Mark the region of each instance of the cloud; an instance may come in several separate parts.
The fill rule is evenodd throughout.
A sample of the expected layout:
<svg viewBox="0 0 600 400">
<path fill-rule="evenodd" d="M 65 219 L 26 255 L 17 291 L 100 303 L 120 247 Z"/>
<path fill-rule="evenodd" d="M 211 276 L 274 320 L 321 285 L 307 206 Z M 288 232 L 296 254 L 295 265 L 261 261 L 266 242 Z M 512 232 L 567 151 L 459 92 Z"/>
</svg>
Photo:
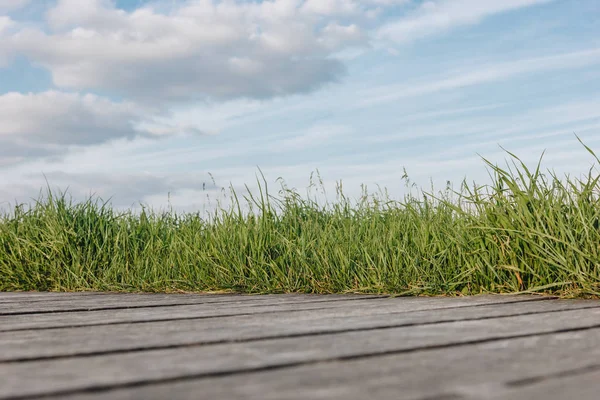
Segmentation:
<svg viewBox="0 0 600 400">
<path fill-rule="evenodd" d="M 308 148 L 322 146 L 334 138 L 344 135 L 350 134 L 353 130 L 351 128 L 343 125 L 330 125 L 322 124 L 313 126 L 299 135 L 286 138 L 275 142 L 267 149 L 272 152 L 291 151 L 302 150 Z"/>
<path fill-rule="evenodd" d="M 358 6 L 355 1 L 347 0 L 308 0 L 302 6 L 303 10 L 312 13 L 323 15 L 331 15 L 350 14 L 354 13 L 358 11 Z"/>
<path fill-rule="evenodd" d="M 187 130 L 195 134 L 193 127 L 184 127 L 161 125 L 145 121 L 145 110 L 129 102 L 116 102 L 91 94 L 79 94 L 54 91 L 24 94 L 12 92 L 0 96 L 0 165 L 6 165 L 41 156 L 59 155 L 65 153 L 70 146 L 88 146 L 103 143 L 120 138 L 132 138 L 139 135 L 153 136 L 178 133 Z"/>
<path fill-rule="evenodd" d="M 338 17 L 343 16 L 347 16 L 367 13 L 380 10 L 372 7 L 392 6 L 403 5 L 411 0 L 306 0 L 302 5 L 301 10 L 302 12 L 326 16 Z"/>
<path fill-rule="evenodd" d="M 299 98 L 277 99 L 266 102 L 242 100 L 213 105 L 199 105 L 175 112 L 171 121 L 180 121 L 190 123 L 201 123 L 210 131 L 230 130 L 242 127 L 253 126 L 269 121 L 286 119 L 290 120 L 325 110 L 329 113 L 339 115 L 353 115 L 357 112 L 387 104 L 399 107 L 427 99 L 428 95 L 435 94 L 438 100 L 443 93 L 452 96 L 460 94 L 460 89 L 469 88 L 502 82 L 509 82 L 511 78 L 542 72 L 548 73 L 590 67 L 600 64 L 600 49 L 592 48 L 568 53 L 550 54 L 544 56 L 489 63 L 483 63 L 479 60 L 465 60 L 466 67 L 445 71 L 404 83 L 365 87 L 349 82 L 331 89 L 325 92 Z M 395 112 L 385 118 L 396 124 L 414 123 L 414 118 L 403 118 Z M 439 117 L 438 113 L 424 113 L 429 117 Z M 427 100 L 423 105 L 430 104 Z"/>
<path fill-rule="evenodd" d="M 25 6 L 31 2 L 31 0 L 0 0 L 0 12 L 4 12 L 13 11 L 21 8 Z"/>
<path fill-rule="evenodd" d="M 163 174 L 147 173 L 124 173 L 116 174 L 94 173 L 75 173 L 56 171 L 27 175 L 19 182 L 13 182 L 7 185 L 0 185 L 0 199 L 27 203 L 31 198 L 38 198 L 41 189 L 48 185 L 54 192 L 65 191 L 76 201 L 82 201 L 87 199 L 92 195 L 106 201 L 110 201 L 113 206 L 128 208 L 140 203 L 149 197 L 155 196 L 161 197 L 163 204 L 170 194 L 176 194 L 181 191 L 214 192 L 220 189 L 211 179 L 208 174 L 176 173 Z"/>
<path fill-rule="evenodd" d="M 407 16 L 383 26 L 379 29 L 376 36 L 381 39 L 388 39 L 397 43 L 405 43 L 450 30 L 459 26 L 476 24 L 489 16 L 522 8 L 546 3 L 553 0 L 504 0 L 500 1 L 494 0 L 439 0 L 435 1 L 427 1 Z"/>
<path fill-rule="evenodd" d="M 428 81 L 421 84 L 405 85 L 388 85 L 379 88 L 371 89 L 361 95 L 362 100 L 356 103 L 357 108 L 391 102 L 404 98 L 422 95 L 509 79 L 515 76 L 534 72 L 580 68 L 600 64 L 600 48 L 593 48 L 574 52 L 498 63 L 478 66 L 469 70 L 455 72 L 452 76 L 434 81 Z"/>
<path fill-rule="evenodd" d="M 355 22 L 336 20 L 350 9 L 365 10 L 361 2 L 341 0 L 330 4 L 324 9 L 313 2 L 297 0 L 278 0 L 259 2 L 241 2 L 200 0 L 175 7 L 163 14 L 148 6 L 129 12 L 118 9 L 108 0 L 59 0 L 55 7 L 48 11 L 47 16 L 50 32 L 26 27 L 8 38 L 12 48 L 50 71 L 55 85 L 68 90 L 98 90 L 123 96 L 139 102 L 175 102 L 195 100 L 227 100 L 237 98 L 252 98 L 261 99 L 313 91 L 328 83 L 338 81 L 345 73 L 344 63 L 333 56 L 338 52 L 348 48 L 367 45 L 367 36 L 360 24 L 364 17 L 360 12 L 354 16 Z"/>
<path fill-rule="evenodd" d="M 0 16 L 0 34 L 2 34 L 6 32 L 10 28 L 14 26 L 14 22 L 10 17 L 6 16 Z"/>
<path fill-rule="evenodd" d="M 7 66 L 9 62 L 12 55 L 12 48 L 8 45 L 7 41 L 7 37 L 10 31 L 18 25 L 9 17 L 0 15 L 0 68 Z"/>
<path fill-rule="evenodd" d="M 131 135 L 135 132 L 130 126 L 132 121 L 139 117 L 139 110 L 133 105 L 129 103 L 115 103 L 95 95 L 89 94 L 84 95 L 54 91 L 46 92 L 25 94 L 13 92 L 0 96 L 0 115 L 3 122 L 0 126 L 0 137 L 26 137 L 40 144 L 56 145 L 77 144 L 88 144 L 99 143 L 112 138 Z"/>
<path fill-rule="evenodd" d="M 497 145 L 501 145 L 528 162 L 535 162 L 546 148 L 550 154 L 544 158 L 547 162 L 555 158 L 557 153 L 568 149 L 572 156 L 571 161 L 573 168 L 579 168 L 580 162 L 588 162 L 592 158 L 580 159 L 586 157 L 586 153 L 574 136 L 574 132 L 583 138 L 584 142 L 593 148 L 597 148 L 597 137 L 600 130 L 600 110 L 597 97 L 575 102 L 567 102 L 514 112 L 507 118 L 505 114 L 474 115 L 448 121 L 435 119 L 411 126 L 410 130 L 404 131 L 400 128 L 396 133 L 370 137 L 367 141 L 383 143 L 388 142 L 388 148 L 400 149 L 403 143 L 411 143 L 410 147 L 417 156 L 408 154 L 401 158 L 402 162 L 421 175 L 438 177 L 450 171 L 430 169 L 427 164 L 435 165 L 445 160 L 465 160 L 478 154 L 493 158 L 495 162 L 500 162 L 508 156 Z M 466 163 L 462 168 L 462 173 L 472 173 L 469 167 Z M 380 155 L 381 159 L 388 158 L 390 154 L 383 150 Z M 456 183 L 462 177 L 454 175 L 452 180 Z M 483 172 L 484 168 L 479 168 L 479 172 Z M 419 148 L 427 150 L 419 152 Z"/>
</svg>

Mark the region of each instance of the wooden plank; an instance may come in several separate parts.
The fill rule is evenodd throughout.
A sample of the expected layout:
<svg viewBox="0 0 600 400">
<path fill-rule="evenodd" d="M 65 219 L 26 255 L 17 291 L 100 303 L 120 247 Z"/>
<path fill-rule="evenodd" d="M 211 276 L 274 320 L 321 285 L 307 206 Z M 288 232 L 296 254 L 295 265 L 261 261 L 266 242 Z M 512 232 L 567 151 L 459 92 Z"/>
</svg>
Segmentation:
<svg viewBox="0 0 600 400">
<path fill-rule="evenodd" d="M 585 399 L 598 399 L 600 392 L 600 373 L 599 366 L 597 365 L 586 370 L 585 366 L 581 368 L 581 371 L 561 371 L 555 376 L 551 375 L 546 379 L 542 379 L 529 385 L 518 386 L 507 389 L 505 387 L 497 391 L 491 392 L 486 396 L 490 400 L 544 400 Z M 470 398 L 475 399 L 476 394 L 470 394 Z"/>
<path fill-rule="evenodd" d="M 227 298 L 292 298 L 317 297 L 335 299 L 339 298 L 358 297 L 389 297 L 388 295 L 366 294 L 325 294 L 327 295 L 296 293 L 272 294 L 223 293 L 142 293 L 120 292 L 94 292 L 68 293 L 39 293 L 35 292 L 30 296 L 23 293 L 16 293 L 4 292 L 4 294 L 11 295 L 9 298 L 0 299 L 6 301 L 44 301 L 49 300 L 56 301 L 65 300 L 78 301 L 88 299 L 92 297 L 100 297 L 108 299 L 114 298 L 149 299 L 172 298 L 210 298 L 214 297 Z"/>
<path fill-rule="evenodd" d="M 138 295 L 115 294 L 99 297 L 70 299 L 66 301 L 53 301 L 29 303 L 19 302 L 0 304 L 0 316 L 27 314 L 84 311 L 151 307 L 193 304 L 241 303 L 250 301 L 263 302 L 267 301 L 277 303 L 312 301 L 334 301 L 347 300 L 349 296 L 311 296 L 287 295 L 258 295 L 254 296 L 242 295 L 195 296 L 191 295 Z M 352 298 L 377 298 L 386 296 L 352 296 Z"/>
<path fill-rule="evenodd" d="M 54 301 L 65 300 L 75 298 L 80 298 L 90 296 L 98 296 L 100 293 L 92 292 L 59 293 L 55 292 L 0 292 L 0 304 L 16 302 L 31 302 L 46 301 L 50 300 Z"/>
<path fill-rule="evenodd" d="M 293 297 L 299 301 L 283 302 L 278 297 L 276 301 L 266 301 L 255 302 L 253 297 L 246 297 L 243 301 L 233 302 L 185 305 L 166 307 L 123 309 L 44 314 L 3 316 L 0 331 L 100 325 L 129 322 L 158 321 L 173 321 L 179 319 L 206 318 L 265 313 L 269 312 L 335 308 L 351 308 L 358 315 L 463 307 L 477 306 L 489 304 L 499 304 L 499 299 L 504 304 L 518 302 L 547 300 L 547 297 L 531 296 L 480 296 L 460 298 L 444 298 L 440 297 L 430 298 L 421 297 L 405 298 L 379 298 L 371 299 L 360 296 L 338 297 L 334 302 L 320 296 Z M 330 318 L 331 313 L 321 314 Z"/>
<path fill-rule="evenodd" d="M 29 292 L 0 292 L 0 304 L 13 303 L 25 303 L 48 302 L 77 301 L 82 299 L 101 298 L 106 298 L 117 295 L 126 298 L 159 298 L 167 296 L 171 297 L 182 296 L 193 296 L 205 298 L 219 296 L 242 296 L 235 294 L 185 294 L 175 293 L 171 294 L 159 293 L 121 293 L 99 292 L 69 292 L 61 293 L 51 292 L 47 293 Z"/>
<path fill-rule="evenodd" d="M 160 306 L 230 302 L 242 301 L 240 297 L 230 297 L 225 295 L 221 297 L 192 297 L 174 296 L 168 297 L 164 296 L 152 298 L 148 297 L 127 297 L 120 295 L 107 295 L 107 296 L 88 298 L 74 299 L 70 299 L 66 301 L 53 301 L 51 300 L 39 302 L 17 302 L 5 303 L 0 305 L 0 316 L 26 314 L 78 311 L 145 307 Z"/>
<path fill-rule="evenodd" d="M 506 335 L 546 331 L 560 328 L 562 319 L 574 327 L 593 326 L 600 314 L 597 302 L 566 302 L 550 301 L 510 304 L 503 307 L 499 305 L 438 310 L 434 313 L 426 311 L 419 312 L 358 316 L 346 316 L 342 313 L 334 317 L 324 318 L 320 310 L 289 313 L 278 313 L 210 319 L 157 322 L 137 324 L 125 324 L 39 330 L 0 333 L 0 361 L 10 361 L 79 355 L 166 348 L 182 346 L 241 341 L 250 341 L 307 335 L 303 340 L 311 341 L 327 333 L 356 333 L 361 339 L 357 343 L 377 335 L 385 338 L 391 335 L 405 335 L 402 344 L 392 340 L 393 346 L 413 346 L 436 345 L 435 340 L 448 341 L 455 335 L 451 328 L 457 329 L 456 338 L 462 338 L 463 333 L 460 324 L 477 326 L 480 335 L 487 331 L 487 323 L 492 325 L 487 335 L 500 334 L 507 330 Z M 582 303 L 588 303 L 597 308 L 563 311 L 567 308 L 580 308 Z M 428 332 L 439 326 L 443 327 L 442 336 Z M 502 318 L 495 320 L 489 318 L 515 314 L 524 316 Z M 455 323 L 439 324 L 440 321 L 462 321 Z M 426 337 L 420 337 L 418 332 L 427 331 Z M 544 312 L 541 314 L 531 314 L 531 312 Z M 541 325 L 535 326 L 538 320 Z"/>
<path fill-rule="evenodd" d="M 51 292 L 29 291 L 14 291 L 12 292 L 8 291 L 0 292 L 0 299 L 21 298 L 49 297 L 58 297 L 66 295 L 70 295 L 75 296 L 93 294 L 104 293 L 108 292 L 95 292 L 91 291 L 75 292 Z"/>
<path fill-rule="evenodd" d="M 356 333 L 297 339 L 282 339 L 255 343 L 251 346 L 247 343 L 202 347 L 175 354 L 171 350 L 5 365 L 0 365 L 0 398 L 45 394 L 63 398 L 87 400 L 116 399 L 191 399 L 204 398 L 249 399 L 362 399 L 366 398 L 397 399 L 540 399 L 597 398 L 578 396 L 596 394 L 600 381 L 596 372 L 590 376 L 580 373 L 600 358 L 600 328 L 509 339 L 495 339 L 493 329 L 499 325 L 483 326 L 478 322 L 471 324 L 455 324 L 451 327 L 436 326 L 420 332 L 426 338 L 428 334 L 447 336 L 444 332 L 462 333 L 468 337 L 453 336 L 455 346 L 356 359 L 338 359 L 351 356 L 357 344 L 381 351 L 381 339 L 400 348 L 407 335 L 401 334 L 359 338 Z M 323 352 L 333 361 L 302 365 L 302 360 L 324 359 Z M 530 325 L 524 319 L 509 323 L 514 328 Z M 533 378 L 533 383 L 522 386 L 510 383 Z M 576 318 L 560 319 L 571 327 Z M 556 385 L 552 383 L 556 378 L 571 377 Z M 265 368 L 265 359 L 273 361 L 269 368 Z M 476 336 L 485 342 L 472 343 Z M 233 369 L 223 370 L 224 365 L 231 365 Z M 560 392 L 560 386 L 568 387 L 567 391 Z M 588 385 L 579 391 L 577 385 Z"/>
<path fill-rule="evenodd" d="M 259 302 L 249 301 L 239 302 L 181 305 L 170 307 L 141 308 L 60 313 L 27 315 L 15 315 L 3 316 L 0 332 L 36 329 L 51 329 L 65 327 L 76 327 L 105 325 L 123 323 L 133 323 L 167 321 L 175 321 L 189 319 L 228 317 L 277 312 L 290 312 L 306 310 L 323 310 L 331 308 L 346 308 L 357 309 L 357 300 L 360 300 L 360 310 L 366 309 L 381 313 L 380 307 L 384 310 L 396 309 L 395 304 L 385 301 L 389 299 L 350 299 L 342 301 L 320 301 L 316 299 L 312 301 L 292 302 L 270 304 L 266 302 Z"/>
<path fill-rule="evenodd" d="M 98 298 L 110 299 L 110 298 L 133 299 L 150 299 L 173 298 L 200 298 L 202 299 L 215 297 L 226 298 L 230 297 L 241 298 L 303 298 L 308 297 L 328 299 L 333 300 L 349 298 L 371 297 L 390 297 L 386 295 L 366 294 L 329 294 L 325 295 L 315 294 L 290 293 L 280 294 L 252 294 L 230 293 L 141 293 L 87 292 L 67 292 L 63 293 L 49 292 L 0 292 L 0 304 L 11 303 L 59 302 L 64 301 L 80 301 L 85 299 Z"/>
</svg>

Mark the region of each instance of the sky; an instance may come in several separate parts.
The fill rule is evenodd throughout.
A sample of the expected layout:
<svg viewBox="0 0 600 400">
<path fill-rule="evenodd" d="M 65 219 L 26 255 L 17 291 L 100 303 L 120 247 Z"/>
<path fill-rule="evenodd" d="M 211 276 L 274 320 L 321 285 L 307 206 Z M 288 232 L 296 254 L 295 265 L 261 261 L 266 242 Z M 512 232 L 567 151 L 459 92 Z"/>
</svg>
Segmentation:
<svg viewBox="0 0 600 400">
<path fill-rule="evenodd" d="M 256 189 L 257 175 L 262 173 L 274 194 L 282 178 L 287 186 L 305 194 L 312 174 L 318 171 L 329 199 L 340 181 L 347 196 L 358 197 L 365 186 L 370 193 L 385 188 L 393 199 L 406 193 L 405 172 L 418 187 L 443 189 L 449 180 L 456 188 L 462 181 L 488 183 L 490 178 L 482 157 L 503 166 L 511 151 L 533 167 L 544 151 L 543 168 L 574 175 L 585 173 L 594 161 L 574 135 L 600 154 L 600 3 L 596 0 L 29 0 L 0 0 L 0 207 L 30 201 L 46 188 L 65 190 L 77 200 L 96 195 L 121 208 L 145 206 L 199 211 L 230 187 L 240 191 Z"/>
</svg>

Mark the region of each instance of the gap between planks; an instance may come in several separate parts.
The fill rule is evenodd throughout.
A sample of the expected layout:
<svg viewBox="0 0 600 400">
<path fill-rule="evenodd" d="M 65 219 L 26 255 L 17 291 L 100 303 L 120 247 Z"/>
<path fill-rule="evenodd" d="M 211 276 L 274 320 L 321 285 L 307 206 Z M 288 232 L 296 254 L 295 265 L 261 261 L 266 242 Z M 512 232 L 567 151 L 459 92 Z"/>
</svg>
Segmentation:
<svg viewBox="0 0 600 400">
<path fill-rule="evenodd" d="M 330 301 L 308 298 L 303 301 L 274 304 L 257 303 L 250 300 L 239 302 L 190 304 L 178 305 L 165 308 L 158 306 L 107 310 L 77 311 L 35 314 L 15 314 L 4 316 L 0 332 L 37 329 L 54 329 L 123 324 L 174 321 L 242 316 L 281 312 L 292 312 L 336 309 L 350 306 L 361 311 L 371 309 L 375 314 L 384 311 L 411 312 L 428 310 L 486 306 L 493 304 L 507 305 L 524 302 L 553 300 L 553 297 L 534 297 L 518 296 L 502 298 L 502 302 L 498 302 L 496 298 L 482 296 L 468 301 L 440 298 L 405 298 L 401 300 L 392 298 L 353 298 Z M 400 302 L 405 309 L 396 309 Z M 360 301 L 357 309 L 356 299 Z"/>
<path fill-rule="evenodd" d="M 540 354 L 547 358 L 554 354 L 547 349 L 557 348 L 565 354 L 551 359 L 580 364 L 587 361 L 572 356 L 580 354 L 596 360 L 600 355 L 598 326 L 582 321 L 598 321 L 599 310 L 578 310 L 550 320 L 538 314 L 531 318 L 513 317 L 506 321 L 493 320 L 491 325 L 476 321 L 446 324 L 442 326 L 425 326 L 402 331 L 356 332 L 295 339 L 276 339 L 257 344 L 239 343 L 194 349 L 190 348 L 154 353 L 105 356 L 81 359 L 27 363 L 23 372 L 28 371 L 26 376 L 32 385 L 57 381 L 50 376 L 38 376 L 58 370 L 62 378 L 70 376 L 65 366 L 71 365 L 71 382 L 80 387 L 45 393 L 49 396 L 62 396 L 100 391 L 98 398 L 112 398 L 120 389 L 129 394 L 136 388 L 144 390 L 136 398 L 152 398 L 147 396 L 157 389 L 188 385 L 188 393 L 204 393 L 212 387 L 219 387 L 223 390 L 247 382 L 256 389 L 257 378 L 267 389 L 270 382 L 281 382 L 275 375 L 288 376 L 305 376 L 312 370 L 312 377 L 325 376 L 324 372 L 333 373 L 339 366 L 348 365 L 347 371 L 355 371 L 357 365 L 369 364 L 371 359 L 376 359 L 378 366 L 387 359 L 397 360 L 400 356 L 415 358 L 415 362 L 391 363 L 409 370 L 419 364 L 421 373 L 446 360 L 451 371 L 457 364 L 446 354 L 451 353 L 456 357 L 470 350 L 472 356 L 481 354 L 480 346 L 494 346 L 493 342 L 529 341 L 533 347 L 541 347 L 532 353 L 517 349 L 516 356 Z M 121 356 L 121 374 L 112 374 L 122 379 L 129 375 L 130 382 L 97 383 L 81 387 L 82 380 L 95 378 L 88 371 L 95 370 L 103 377 L 101 366 L 109 369 L 117 366 Z M 183 368 L 182 363 L 206 371 L 182 376 L 144 379 L 143 375 L 151 372 L 167 374 L 174 369 Z M 575 335 L 568 346 L 559 340 L 552 346 L 543 343 L 544 338 Z M 437 354 L 427 366 L 418 363 L 425 353 Z M 496 357 L 501 357 L 506 346 L 496 345 Z M 357 344 L 367 345 L 362 354 L 353 348 Z M 263 361 L 272 359 L 269 365 L 256 365 L 256 360 Z M 229 384 L 216 385 L 219 379 L 230 380 Z M 0 377 L 10 371 L 11 365 L 6 365 Z M 146 364 L 158 367 L 148 371 L 143 369 Z M 525 358 L 523 362 L 531 364 L 539 361 Z M 245 369 L 238 367 L 239 362 L 248 364 Z M 559 371 L 548 371 L 545 376 L 551 376 Z M 574 375 L 578 375 L 577 366 L 573 364 Z M 391 377 L 398 378 L 404 374 L 394 373 Z M 5 398 L 29 398 L 19 395 Z M 476 367 L 471 373 L 482 372 Z M 501 370 L 512 371 L 504 365 Z M 229 370 L 223 367 L 229 362 Z M 131 378 L 137 373 L 137 380 Z M 20 368 L 16 363 L 12 368 Z"/>
</svg>

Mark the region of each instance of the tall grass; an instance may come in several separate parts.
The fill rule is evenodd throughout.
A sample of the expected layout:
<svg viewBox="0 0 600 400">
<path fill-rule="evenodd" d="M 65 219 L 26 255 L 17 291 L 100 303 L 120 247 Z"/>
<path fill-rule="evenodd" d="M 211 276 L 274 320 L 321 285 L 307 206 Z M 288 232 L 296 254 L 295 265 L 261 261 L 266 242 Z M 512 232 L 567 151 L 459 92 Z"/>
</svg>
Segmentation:
<svg viewBox="0 0 600 400">
<path fill-rule="evenodd" d="M 364 195 L 357 202 L 346 198 L 339 185 L 336 201 L 323 203 L 303 197 L 283 185 L 278 197 L 270 195 L 265 185 L 241 198 L 232 190 L 233 206 L 218 209 L 207 219 L 197 213 L 155 212 L 144 209 L 140 213 L 115 211 L 109 204 L 92 197 L 82 203 L 73 203 L 65 193 L 55 195 L 50 191 L 31 206 L 19 205 L 0 218 L 0 290 L 50 290 L 203 291 L 230 290 L 244 292 L 358 292 L 408 294 L 459 294 L 533 292 L 558 294 L 564 296 L 596 296 L 600 294 L 600 206 L 598 178 L 591 169 L 584 179 L 560 178 L 551 172 L 541 174 L 539 165 L 532 171 L 511 152 L 512 166 L 504 170 L 483 159 L 494 182 L 490 185 L 469 187 L 464 181 L 459 191 L 449 189 L 437 194 L 421 192 L 419 196 L 407 195 L 403 201 L 392 201 L 385 195 Z"/>
</svg>

